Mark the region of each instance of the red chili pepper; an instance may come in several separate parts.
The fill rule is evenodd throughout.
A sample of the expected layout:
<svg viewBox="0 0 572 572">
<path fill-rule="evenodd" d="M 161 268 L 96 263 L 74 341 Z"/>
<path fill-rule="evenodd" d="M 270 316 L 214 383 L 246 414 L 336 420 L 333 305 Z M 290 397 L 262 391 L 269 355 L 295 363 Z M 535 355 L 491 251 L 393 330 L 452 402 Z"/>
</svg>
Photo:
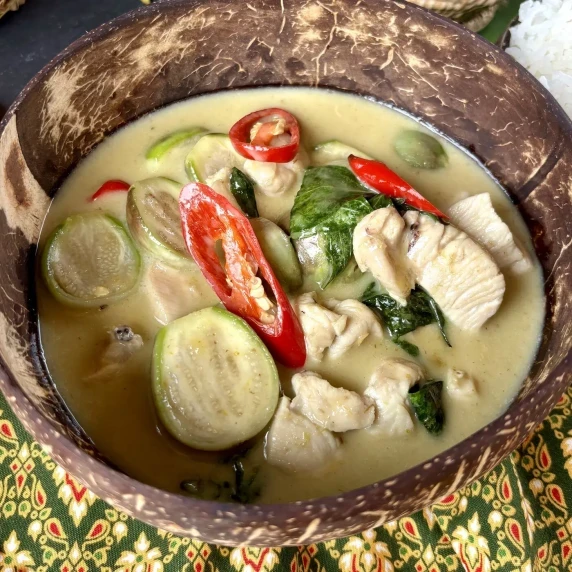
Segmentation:
<svg viewBox="0 0 572 572">
<path fill-rule="evenodd" d="M 229 132 L 230 139 L 235 150 L 242 156 L 248 159 L 264 162 L 286 163 L 294 159 L 298 151 L 300 139 L 299 125 L 295 117 L 286 111 L 279 108 L 269 108 L 248 114 L 233 125 Z M 271 147 L 271 142 L 274 136 L 273 130 L 279 120 L 284 120 L 284 133 L 290 134 L 290 140 L 287 144 Z M 252 140 L 251 131 L 254 125 L 261 120 L 269 117 L 273 119 L 262 124 Z"/>
<path fill-rule="evenodd" d="M 109 180 L 104 183 L 91 197 L 89 200 L 92 202 L 107 194 L 117 192 L 125 192 L 130 189 L 131 185 L 121 180 Z"/>
<path fill-rule="evenodd" d="M 289 301 L 264 255 L 249 220 L 225 198 L 206 185 L 199 183 L 190 183 L 183 188 L 179 198 L 183 235 L 188 249 L 205 277 L 227 309 L 246 320 L 262 339 L 276 359 L 288 367 L 296 368 L 304 366 L 306 358 L 305 342 L 302 329 Z M 251 293 L 253 282 L 257 275 L 263 279 L 272 291 L 274 307 L 273 311 L 267 312 L 262 310 Z M 220 240 L 226 258 L 223 268 L 215 250 L 215 243 Z"/>
<path fill-rule="evenodd" d="M 348 159 L 350 167 L 353 172 L 360 181 L 379 193 L 384 194 L 392 198 L 400 198 L 405 200 L 405 203 L 421 211 L 435 215 L 442 219 L 446 220 L 449 218 L 417 191 L 384 164 L 380 162 L 350 155 Z"/>
</svg>

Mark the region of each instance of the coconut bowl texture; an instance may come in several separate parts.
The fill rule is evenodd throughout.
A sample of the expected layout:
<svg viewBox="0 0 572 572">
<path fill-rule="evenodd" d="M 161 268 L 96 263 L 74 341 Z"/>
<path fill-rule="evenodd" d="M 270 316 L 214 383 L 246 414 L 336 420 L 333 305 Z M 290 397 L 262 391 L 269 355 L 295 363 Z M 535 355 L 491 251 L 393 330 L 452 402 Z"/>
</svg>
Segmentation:
<svg viewBox="0 0 572 572">
<path fill-rule="evenodd" d="M 308 543 L 348 535 L 420 509 L 476 479 L 510 453 L 547 414 L 567 386 L 572 330 L 571 281 L 572 248 L 572 125 L 546 90 L 508 56 L 462 27 L 413 5 L 389 0 L 323 0 L 252 0 L 247 4 L 222 1 L 175 0 L 154 5 L 126 15 L 90 33 L 69 47 L 30 82 L 6 115 L 0 127 L 0 337 L 0 388 L 24 424 L 55 460 L 106 501 L 133 516 L 170 531 L 221 544 L 279 545 Z M 514 402 L 501 417 L 453 448 L 397 476 L 338 496 L 281 505 L 233 505 L 198 500 L 158 490 L 128 477 L 106 464 L 81 430 L 73 422 L 46 371 L 39 346 L 34 284 L 34 269 L 40 225 L 57 187 L 74 166 L 109 133 L 153 109 L 195 95 L 244 86 L 302 85 L 350 91 L 392 104 L 430 123 L 476 155 L 507 189 L 529 226 L 546 278 L 547 320 L 538 359 Z"/>
</svg>

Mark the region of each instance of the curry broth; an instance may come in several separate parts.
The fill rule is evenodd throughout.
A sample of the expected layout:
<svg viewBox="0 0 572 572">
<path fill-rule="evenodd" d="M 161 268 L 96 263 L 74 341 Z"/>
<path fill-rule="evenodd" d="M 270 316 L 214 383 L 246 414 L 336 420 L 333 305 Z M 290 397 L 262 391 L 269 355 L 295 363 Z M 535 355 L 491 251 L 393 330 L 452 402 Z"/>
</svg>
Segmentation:
<svg viewBox="0 0 572 572">
<path fill-rule="evenodd" d="M 104 141 L 70 174 L 52 203 L 42 230 L 42 243 L 58 224 L 70 214 L 101 209 L 125 221 L 125 194 L 119 193 L 93 203 L 86 201 L 106 179 L 134 181 L 152 176 L 166 176 L 179 181 L 187 181 L 183 164 L 188 148 L 177 148 L 155 169 L 144 158 L 149 145 L 171 132 L 198 125 L 214 132 L 226 132 L 237 119 L 256 109 L 281 106 L 294 114 L 300 122 L 303 144 L 308 150 L 320 142 L 337 139 L 385 162 L 442 210 L 464 197 L 488 191 L 496 210 L 529 252 L 533 253 L 527 230 L 516 209 L 489 175 L 462 151 L 442 139 L 449 158 L 447 167 L 431 171 L 411 168 L 394 153 L 391 142 L 401 130 L 421 127 L 406 115 L 356 96 L 307 88 L 284 88 L 235 91 L 201 97 L 176 104 L 137 120 Z M 94 310 L 69 309 L 55 300 L 39 279 L 38 296 L 42 344 L 49 371 L 66 403 L 99 450 L 128 475 L 158 487 L 178 492 L 181 481 L 190 478 L 229 478 L 229 468 L 218 462 L 223 455 L 193 451 L 175 441 L 160 425 L 152 400 L 150 377 L 154 336 L 160 327 L 148 306 L 144 281 L 137 292 L 117 303 Z M 537 262 L 531 272 L 516 277 L 505 273 L 507 289 L 500 311 L 476 334 L 463 332 L 448 323 L 448 334 L 453 347 L 448 349 L 434 324 L 406 336 L 422 350 L 418 359 L 431 378 L 443 379 L 449 366 L 467 371 L 478 380 L 479 396 L 472 400 L 452 400 L 444 393 L 447 422 L 439 438 L 431 437 L 418 422 L 413 433 L 403 437 L 383 438 L 367 430 L 344 432 L 341 461 L 319 474 L 288 475 L 262 461 L 261 438 L 250 455 L 260 460 L 261 502 L 282 502 L 334 494 L 388 477 L 445 450 L 497 417 L 514 397 L 535 356 L 544 317 L 543 277 Z M 381 357 L 411 358 L 387 338 L 378 340 L 370 338 L 335 361 L 327 357 L 320 363 L 308 359 L 305 368 L 317 372 L 333 384 L 362 392 Z M 126 323 L 144 338 L 145 346 L 117 371 L 97 375 L 97 358 L 104 349 L 109 329 Z M 295 195 L 277 197 L 257 196 L 260 215 L 277 220 L 289 212 Z M 192 277 L 196 291 L 196 309 L 214 305 L 218 300 L 197 269 Z M 279 366 L 284 393 L 291 395 L 291 371 Z"/>
</svg>

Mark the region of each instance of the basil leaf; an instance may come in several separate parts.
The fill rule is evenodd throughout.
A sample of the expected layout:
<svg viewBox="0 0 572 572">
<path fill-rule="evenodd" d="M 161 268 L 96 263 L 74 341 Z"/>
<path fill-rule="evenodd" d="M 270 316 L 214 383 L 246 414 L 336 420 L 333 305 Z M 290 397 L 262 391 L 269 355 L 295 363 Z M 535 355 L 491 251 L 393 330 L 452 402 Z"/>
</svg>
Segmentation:
<svg viewBox="0 0 572 572">
<path fill-rule="evenodd" d="M 358 180 L 348 168 L 341 166 L 331 166 L 311 167 L 306 169 L 301 187 L 296 196 L 291 213 L 290 224 L 290 236 L 295 239 L 314 234 L 316 228 L 327 222 L 347 202 L 357 198 L 370 196 L 372 192 L 361 185 Z"/>
<path fill-rule="evenodd" d="M 377 295 L 362 301 L 367 305 L 378 311 L 381 315 L 392 339 L 397 340 L 402 336 L 419 328 L 434 322 L 434 316 L 429 306 L 427 299 L 427 295 L 423 292 L 416 289 L 411 292 L 406 306 L 402 306 L 390 296 L 386 294 Z"/>
<path fill-rule="evenodd" d="M 434 214 L 421 210 L 406 203 L 404 198 L 394 199 L 394 205 L 396 209 L 402 216 L 408 211 L 415 211 L 429 217 L 436 222 L 440 222 L 441 224 L 448 225 L 449 223 L 441 219 Z"/>
<path fill-rule="evenodd" d="M 387 294 L 377 294 L 375 282 L 366 291 L 362 300 L 364 304 L 375 310 L 382 318 L 389 332 L 391 339 L 411 355 L 418 355 L 419 351 L 415 345 L 400 339 L 404 335 L 415 330 L 420 327 L 433 323 L 437 323 L 444 341 L 450 346 L 445 330 L 445 319 L 439 307 L 429 294 L 418 286 L 411 292 L 406 306 L 402 306 Z"/>
<path fill-rule="evenodd" d="M 231 482 L 226 480 L 219 482 L 209 479 L 189 479 L 182 481 L 180 486 L 183 491 L 196 498 L 207 500 L 220 500 L 226 502 L 233 501 L 244 504 L 252 502 L 260 496 L 261 488 L 258 482 L 258 467 L 250 468 L 245 468 L 245 458 L 249 451 L 248 447 L 244 450 L 237 452 L 225 457 L 221 460 L 222 464 L 231 466 L 234 477 Z"/>
<path fill-rule="evenodd" d="M 365 304 L 365 300 L 367 300 L 383 294 L 381 293 L 379 285 L 377 281 L 372 281 L 365 290 L 362 296 L 362 300 Z"/>
<path fill-rule="evenodd" d="M 436 435 L 440 434 L 444 425 L 445 417 L 442 400 L 443 381 L 432 380 L 427 382 L 422 385 L 417 384 L 409 390 L 409 399 L 414 412 L 419 421 L 422 423 L 429 433 Z"/>
<path fill-rule="evenodd" d="M 325 166 L 306 169 L 301 187 L 295 199 L 290 221 L 290 233 L 295 242 L 298 257 L 306 273 L 311 275 L 314 280 L 321 288 L 325 288 L 331 281 L 345 269 L 353 254 L 353 232 L 358 222 L 373 210 L 365 197 L 372 193 L 362 186 L 350 170 L 341 166 Z"/>
<path fill-rule="evenodd" d="M 412 357 L 418 357 L 420 353 L 419 347 L 403 339 L 392 340 Z"/>
<path fill-rule="evenodd" d="M 391 198 L 386 195 L 382 194 L 377 194 L 367 200 L 369 202 L 373 210 L 377 210 L 381 208 L 385 208 L 390 206 L 394 206 L 394 203 Z"/>
<path fill-rule="evenodd" d="M 433 315 L 434 319 L 438 326 L 442 337 L 445 342 L 447 346 L 452 347 L 449 341 L 445 331 L 445 318 L 440 308 L 433 298 L 424 290 L 419 286 L 416 288 L 423 293 L 426 297 L 429 308 Z"/>
<path fill-rule="evenodd" d="M 367 200 L 374 210 L 391 206 L 394 206 L 402 217 L 407 211 L 416 211 L 429 217 L 435 221 L 446 225 L 450 224 L 433 214 L 416 208 L 406 203 L 404 198 L 396 198 L 392 199 L 388 196 L 383 194 L 377 194 Z"/>
<path fill-rule="evenodd" d="M 235 475 L 235 482 L 230 496 L 231 500 L 244 504 L 251 502 L 260 496 L 260 487 L 255 482 L 259 471 L 256 469 L 249 475 L 247 476 L 242 462 L 240 459 L 236 459 L 233 463 L 233 468 Z"/>
<path fill-rule="evenodd" d="M 245 174 L 237 168 L 233 166 L 230 176 L 229 184 L 230 189 L 238 204 L 248 218 L 255 218 L 259 216 L 255 197 L 255 193 L 253 184 Z"/>
</svg>

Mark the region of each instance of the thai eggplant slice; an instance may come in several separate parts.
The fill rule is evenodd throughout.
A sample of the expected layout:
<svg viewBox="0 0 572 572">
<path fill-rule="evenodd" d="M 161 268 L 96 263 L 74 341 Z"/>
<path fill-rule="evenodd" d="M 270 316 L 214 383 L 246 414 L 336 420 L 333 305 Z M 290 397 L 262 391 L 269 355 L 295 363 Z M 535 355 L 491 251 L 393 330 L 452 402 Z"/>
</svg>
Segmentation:
<svg viewBox="0 0 572 572">
<path fill-rule="evenodd" d="M 155 342 L 153 364 L 153 393 L 160 419 L 170 433 L 179 441 L 193 448 L 203 450 L 225 450 L 256 436 L 269 422 L 277 406 L 279 394 L 279 381 L 276 366 L 267 348 L 244 320 L 220 307 L 211 307 L 192 313 L 171 323 L 159 331 Z"/>
<path fill-rule="evenodd" d="M 150 147 L 145 155 L 147 160 L 157 164 L 171 151 L 176 148 L 183 145 L 189 145 L 196 142 L 201 137 L 207 133 L 207 131 L 200 127 L 194 127 L 185 130 L 181 130 L 170 134 L 159 140 Z"/>
<path fill-rule="evenodd" d="M 311 156 L 311 162 L 312 166 L 338 165 L 348 167 L 348 157 L 351 155 L 356 155 L 364 158 L 371 159 L 371 157 L 355 148 L 336 140 L 331 140 L 316 145 L 312 151 Z"/>
<path fill-rule="evenodd" d="M 208 134 L 200 138 L 188 155 L 185 161 L 185 169 L 190 181 L 208 183 L 209 178 L 214 176 L 222 170 L 227 168 L 229 177 L 232 168 L 235 167 L 242 170 L 244 165 L 245 159 L 236 152 L 233 147 L 229 137 L 223 134 Z"/>
<path fill-rule="evenodd" d="M 113 217 L 99 212 L 73 215 L 67 218 L 64 223 L 56 228 L 47 241 L 42 258 L 42 271 L 45 282 L 53 296 L 66 305 L 82 307 L 96 307 L 114 302 L 124 297 L 132 291 L 138 282 L 141 264 L 139 253 L 123 225 Z"/>
<path fill-rule="evenodd" d="M 298 289 L 302 284 L 302 274 L 297 255 L 288 235 L 277 225 L 268 219 L 262 218 L 252 218 L 250 221 L 265 257 L 274 271 L 279 281 L 287 291 L 292 292 Z"/>
<path fill-rule="evenodd" d="M 192 261 L 184 242 L 181 227 L 181 221 L 178 204 L 181 185 L 175 181 L 162 177 L 155 177 L 133 183 L 128 195 L 126 216 L 130 232 L 140 246 L 164 261 L 173 265 L 178 265 Z"/>
</svg>

